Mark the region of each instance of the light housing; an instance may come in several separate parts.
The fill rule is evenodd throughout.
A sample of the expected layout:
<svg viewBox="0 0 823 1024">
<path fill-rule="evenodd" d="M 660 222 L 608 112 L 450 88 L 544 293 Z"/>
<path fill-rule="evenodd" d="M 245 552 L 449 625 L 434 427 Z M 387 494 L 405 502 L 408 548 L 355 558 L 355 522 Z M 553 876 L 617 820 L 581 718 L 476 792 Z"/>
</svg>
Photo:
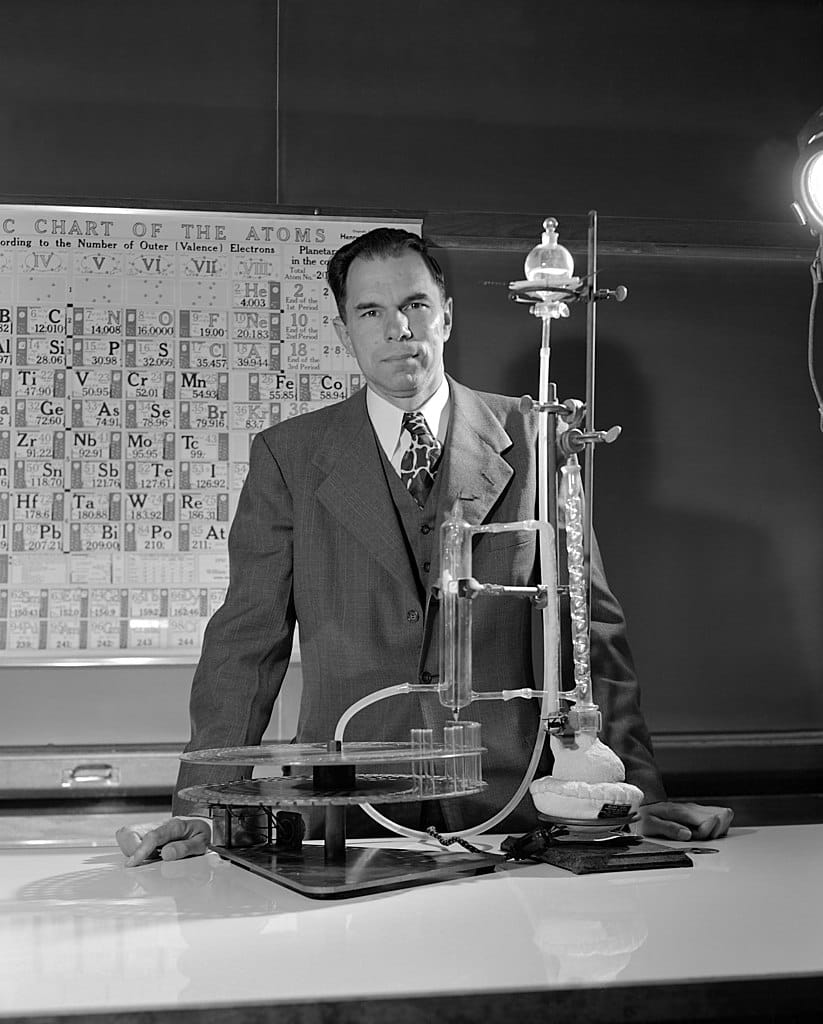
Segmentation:
<svg viewBox="0 0 823 1024">
<path fill-rule="evenodd" d="M 808 227 L 813 234 L 823 235 L 823 106 L 809 118 L 798 135 L 798 144 L 799 156 L 794 168 L 793 187 L 795 200 L 791 206 L 802 224 Z"/>
</svg>

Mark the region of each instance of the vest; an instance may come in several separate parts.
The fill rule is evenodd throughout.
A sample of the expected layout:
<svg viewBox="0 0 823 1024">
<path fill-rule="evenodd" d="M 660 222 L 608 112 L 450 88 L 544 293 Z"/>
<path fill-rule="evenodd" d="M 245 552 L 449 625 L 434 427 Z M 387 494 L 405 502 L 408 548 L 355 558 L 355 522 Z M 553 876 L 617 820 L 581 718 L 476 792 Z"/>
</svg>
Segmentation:
<svg viewBox="0 0 823 1024">
<path fill-rule="evenodd" d="M 442 473 L 436 473 L 432 489 L 422 510 L 406 488 L 379 443 L 377 443 L 386 481 L 402 530 L 410 560 L 414 567 L 420 604 L 425 607 L 427 595 L 432 584 L 431 573 L 434 552 L 439 541 L 436 518 Z M 442 467 L 445 452 L 439 461 Z"/>
</svg>

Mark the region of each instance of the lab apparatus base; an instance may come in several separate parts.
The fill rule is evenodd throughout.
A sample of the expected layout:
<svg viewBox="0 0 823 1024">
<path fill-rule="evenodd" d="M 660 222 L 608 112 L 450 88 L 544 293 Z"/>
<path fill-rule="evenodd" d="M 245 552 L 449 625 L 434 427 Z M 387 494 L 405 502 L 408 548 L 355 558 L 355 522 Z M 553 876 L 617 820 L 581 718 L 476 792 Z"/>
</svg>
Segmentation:
<svg viewBox="0 0 823 1024">
<path fill-rule="evenodd" d="M 245 869 L 310 898 L 332 900 L 367 895 L 489 873 L 505 860 L 499 855 L 482 855 L 465 852 L 428 852 L 412 850 L 347 846 L 344 860 L 329 862 L 322 846 L 304 845 L 299 852 L 279 851 L 266 844 L 253 847 L 241 848 L 213 847 L 220 856 Z"/>
</svg>

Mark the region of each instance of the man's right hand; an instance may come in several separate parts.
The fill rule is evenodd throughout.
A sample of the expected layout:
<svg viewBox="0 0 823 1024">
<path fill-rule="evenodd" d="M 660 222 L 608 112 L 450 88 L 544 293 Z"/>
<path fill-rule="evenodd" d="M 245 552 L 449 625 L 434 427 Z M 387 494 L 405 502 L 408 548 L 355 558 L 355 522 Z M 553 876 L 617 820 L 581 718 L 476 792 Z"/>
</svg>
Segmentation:
<svg viewBox="0 0 823 1024">
<path fill-rule="evenodd" d="M 207 853 L 212 836 L 210 823 L 206 819 L 197 818 L 175 817 L 160 824 L 128 825 L 119 829 L 116 834 L 118 844 L 126 857 L 125 867 L 137 866 L 158 856 L 164 860 L 175 860 Z"/>
</svg>

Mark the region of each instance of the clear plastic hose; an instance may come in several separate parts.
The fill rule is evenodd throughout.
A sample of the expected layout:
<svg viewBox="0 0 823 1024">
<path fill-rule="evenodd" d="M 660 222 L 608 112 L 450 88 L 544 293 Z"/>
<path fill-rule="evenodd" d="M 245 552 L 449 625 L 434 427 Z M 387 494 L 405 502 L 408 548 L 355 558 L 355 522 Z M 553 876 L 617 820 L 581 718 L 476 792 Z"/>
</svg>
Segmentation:
<svg viewBox="0 0 823 1024">
<path fill-rule="evenodd" d="M 459 831 L 453 834 L 460 837 L 474 836 L 490 830 L 510 813 L 524 797 L 536 772 L 542 751 L 544 735 L 542 725 L 539 729 L 531 759 L 522 782 L 509 802 L 491 818 L 479 825 Z M 368 695 L 355 703 L 342 715 L 335 728 L 334 739 L 342 741 L 347 724 L 355 714 L 372 704 L 392 696 L 423 690 L 434 689 L 431 685 L 400 684 L 395 686 L 385 688 Z M 403 826 L 393 821 L 377 811 L 370 804 L 361 804 L 362 808 L 373 820 L 394 833 L 409 838 L 430 841 L 431 837 L 428 833 Z"/>
<path fill-rule="evenodd" d="M 350 720 L 358 713 L 375 702 L 397 695 L 411 693 L 415 689 L 420 690 L 431 689 L 431 685 L 425 686 L 421 683 L 418 687 L 408 683 L 404 683 L 381 689 L 360 699 L 349 707 L 338 720 L 333 737 L 335 741 L 342 741 L 344 732 Z"/>
</svg>

